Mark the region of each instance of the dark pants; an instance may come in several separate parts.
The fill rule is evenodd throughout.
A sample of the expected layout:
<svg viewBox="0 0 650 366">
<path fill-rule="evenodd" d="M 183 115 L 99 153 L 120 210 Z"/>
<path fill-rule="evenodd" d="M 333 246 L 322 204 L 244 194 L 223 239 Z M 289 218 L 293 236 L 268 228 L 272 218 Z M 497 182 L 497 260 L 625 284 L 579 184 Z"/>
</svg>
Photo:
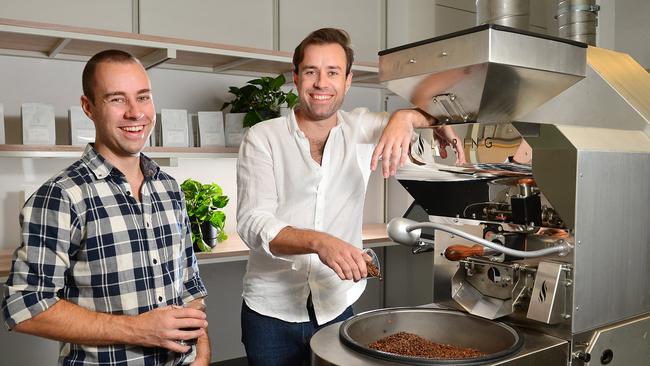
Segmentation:
<svg viewBox="0 0 650 366">
<path fill-rule="evenodd" d="M 354 314 L 351 306 L 335 319 L 318 327 L 311 302 L 309 300 L 307 306 L 310 321 L 301 323 L 293 323 L 262 315 L 249 308 L 244 301 L 242 305 L 241 317 L 242 341 L 245 347 L 249 365 L 254 366 L 297 366 L 310 364 L 310 350 L 309 343 L 312 336 L 317 330 L 328 325 L 345 320 Z"/>
</svg>

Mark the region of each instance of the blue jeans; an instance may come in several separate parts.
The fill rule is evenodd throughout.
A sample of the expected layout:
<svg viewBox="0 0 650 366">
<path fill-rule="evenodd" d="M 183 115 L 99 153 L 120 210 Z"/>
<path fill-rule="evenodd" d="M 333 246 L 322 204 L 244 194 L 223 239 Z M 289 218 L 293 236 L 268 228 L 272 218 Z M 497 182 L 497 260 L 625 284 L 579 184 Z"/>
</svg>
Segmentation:
<svg viewBox="0 0 650 366">
<path fill-rule="evenodd" d="M 310 364 L 310 350 L 309 343 L 312 336 L 317 330 L 328 325 L 345 320 L 354 314 L 351 306 L 335 319 L 318 327 L 311 302 L 309 300 L 307 306 L 310 321 L 301 323 L 293 323 L 262 315 L 249 308 L 244 301 L 242 305 L 241 317 L 242 339 L 246 352 L 249 366 L 298 366 Z"/>
</svg>

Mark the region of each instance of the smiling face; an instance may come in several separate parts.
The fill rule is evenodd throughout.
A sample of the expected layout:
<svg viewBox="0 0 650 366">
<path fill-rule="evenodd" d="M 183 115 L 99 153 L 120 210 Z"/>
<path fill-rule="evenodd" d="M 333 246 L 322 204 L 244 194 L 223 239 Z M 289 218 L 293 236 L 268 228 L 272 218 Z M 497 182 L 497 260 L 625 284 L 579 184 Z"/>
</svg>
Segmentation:
<svg viewBox="0 0 650 366">
<path fill-rule="evenodd" d="M 346 92 L 350 86 L 352 78 L 351 71 L 346 77 L 346 55 L 344 50 L 339 44 L 331 43 L 322 45 L 314 44 L 305 48 L 303 59 L 294 75 L 294 81 L 299 95 L 300 103 L 295 115 L 299 120 L 314 121 L 324 121 L 335 117 L 336 111 L 341 107 Z"/>
<path fill-rule="evenodd" d="M 81 103 L 86 115 L 95 122 L 96 132 L 95 149 L 104 156 L 118 158 L 137 156 L 142 150 L 155 124 L 156 115 L 152 97 L 150 81 L 143 67 L 138 62 L 104 62 L 97 65 L 94 76 L 94 100 L 90 100 L 87 96 L 82 96 Z"/>
</svg>

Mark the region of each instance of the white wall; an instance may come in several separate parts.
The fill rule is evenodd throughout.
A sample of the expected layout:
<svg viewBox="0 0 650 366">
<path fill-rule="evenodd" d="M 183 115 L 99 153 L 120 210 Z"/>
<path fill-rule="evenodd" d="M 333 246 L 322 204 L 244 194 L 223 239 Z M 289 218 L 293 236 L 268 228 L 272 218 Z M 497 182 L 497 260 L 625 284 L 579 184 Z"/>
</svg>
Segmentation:
<svg viewBox="0 0 650 366">
<path fill-rule="evenodd" d="M 457 2 L 453 1 L 437 1 L 435 17 L 435 36 L 446 34 L 474 26 L 476 23 L 475 7 L 470 4 L 466 1 Z"/>
<path fill-rule="evenodd" d="M 597 46 L 627 53 L 645 68 L 650 70 L 650 27 L 650 2 L 638 0 L 633 1 L 597 0 L 600 10 L 598 18 L 597 39 Z"/>
<path fill-rule="evenodd" d="M 437 9 L 436 2 L 431 0 L 413 0 L 409 1 L 397 0 L 387 0 L 387 27 L 389 31 L 387 33 L 387 48 L 394 47 L 408 43 L 433 37 L 435 35 L 436 13 Z"/>
<path fill-rule="evenodd" d="M 650 69 L 650 2 L 646 1 L 616 1 L 615 14 L 615 49 L 629 54 L 645 68 Z"/>
</svg>

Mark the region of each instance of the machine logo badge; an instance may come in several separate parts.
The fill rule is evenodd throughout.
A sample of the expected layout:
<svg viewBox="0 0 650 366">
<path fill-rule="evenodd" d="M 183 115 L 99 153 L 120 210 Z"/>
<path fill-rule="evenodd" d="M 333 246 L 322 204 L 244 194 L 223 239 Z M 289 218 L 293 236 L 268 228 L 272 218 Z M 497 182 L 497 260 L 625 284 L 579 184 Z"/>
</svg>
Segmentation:
<svg viewBox="0 0 650 366">
<path fill-rule="evenodd" d="M 539 294 L 538 298 L 541 303 L 544 303 L 546 299 L 547 291 L 547 284 L 545 279 L 542 283 Z"/>
</svg>

